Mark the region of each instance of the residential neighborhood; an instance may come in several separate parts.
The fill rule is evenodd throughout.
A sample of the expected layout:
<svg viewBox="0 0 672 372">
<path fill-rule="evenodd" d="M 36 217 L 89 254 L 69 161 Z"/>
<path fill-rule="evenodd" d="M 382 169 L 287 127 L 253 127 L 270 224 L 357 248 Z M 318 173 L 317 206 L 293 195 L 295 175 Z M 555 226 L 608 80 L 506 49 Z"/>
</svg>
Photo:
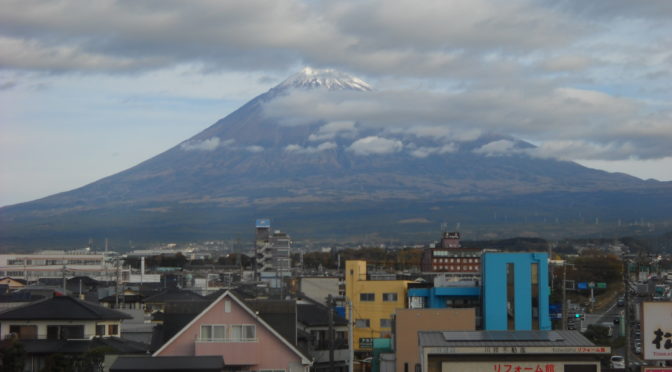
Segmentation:
<svg viewBox="0 0 672 372">
<path fill-rule="evenodd" d="M 445 232 L 437 242 L 414 248 L 417 266 L 395 270 L 380 264 L 365 247 L 336 254 L 335 268 L 312 268 L 297 260 L 289 234 L 271 233 L 269 220 L 258 220 L 252 255 L 259 260 L 244 260 L 239 254 L 232 264 L 226 260 L 230 252 L 218 252 L 226 259 L 216 260 L 217 250 L 179 249 L 119 253 L 108 250 L 1 255 L 0 335 L 3 371 L 287 371 L 413 371 L 492 370 L 506 372 L 507 368 L 576 372 L 624 369 L 626 356 L 631 369 L 665 362 L 643 358 L 640 324 L 646 324 L 647 303 L 669 305 L 672 276 L 667 273 L 669 261 L 661 256 L 639 258 L 620 245 L 577 247 L 576 253 L 556 253 L 550 249 L 533 251 L 463 248 L 458 232 Z M 100 272 L 90 277 L 80 270 L 82 262 L 92 262 Z M 369 260 L 340 258 L 354 252 L 369 255 Z M 604 267 L 589 275 L 583 270 L 600 265 Z"/>
</svg>

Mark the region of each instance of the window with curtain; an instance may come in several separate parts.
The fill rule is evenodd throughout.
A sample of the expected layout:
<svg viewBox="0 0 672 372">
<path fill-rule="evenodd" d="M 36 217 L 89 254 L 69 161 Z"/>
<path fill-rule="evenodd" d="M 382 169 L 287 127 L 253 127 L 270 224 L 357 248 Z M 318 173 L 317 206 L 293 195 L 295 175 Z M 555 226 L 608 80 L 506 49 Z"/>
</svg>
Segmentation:
<svg viewBox="0 0 672 372">
<path fill-rule="evenodd" d="M 207 341 L 225 341 L 225 325 L 201 325 L 201 331 L 200 340 Z"/>
<path fill-rule="evenodd" d="M 242 324 L 240 325 L 231 325 L 230 328 L 229 340 L 232 342 L 251 342 L 256 341 L 256 326 L 251 324 Z"/>
</svg>

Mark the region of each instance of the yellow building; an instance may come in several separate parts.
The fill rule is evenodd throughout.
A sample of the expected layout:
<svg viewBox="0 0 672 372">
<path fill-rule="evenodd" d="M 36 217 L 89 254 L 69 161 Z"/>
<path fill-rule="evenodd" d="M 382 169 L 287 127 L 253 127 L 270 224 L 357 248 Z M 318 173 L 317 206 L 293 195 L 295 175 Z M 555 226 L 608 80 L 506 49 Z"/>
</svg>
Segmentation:
<svg viewBox="0 0 672 372">
<path fill-rule="evenodd" d="M 406 308 L 406 295 L 408 280 L 371 280 L 367 276 L 366 261 L 355 260 L 346 262 L 345 280 L 346 288 L 346 296 L 352 303 L 352 316 L 348 313 L 348 318 L 354 318 L 354 329 L 353 336 L 355 351 L 372 351 L 373 338 L 391 337 L 392 331 L 392 319 L 397 308 Z"/>
</svg>

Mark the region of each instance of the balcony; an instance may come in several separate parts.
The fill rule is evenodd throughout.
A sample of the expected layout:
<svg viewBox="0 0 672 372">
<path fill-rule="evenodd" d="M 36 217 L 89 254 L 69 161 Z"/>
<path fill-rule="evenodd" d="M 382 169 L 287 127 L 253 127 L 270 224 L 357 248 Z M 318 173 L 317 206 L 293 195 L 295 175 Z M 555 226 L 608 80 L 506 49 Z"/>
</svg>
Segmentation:
<svg viewBox="0 0 672 372">
<path fill-rule="evenodd" d="M 205 340 L 197 339 L 195 343 L 195 356 L 221 355 L 227 365 L 255 365 L 260 363 L 261 348 L 259 342 L 255 341 L 241 342 L 233 342 L 227 339 L 211 340 Z"/>
</svg>

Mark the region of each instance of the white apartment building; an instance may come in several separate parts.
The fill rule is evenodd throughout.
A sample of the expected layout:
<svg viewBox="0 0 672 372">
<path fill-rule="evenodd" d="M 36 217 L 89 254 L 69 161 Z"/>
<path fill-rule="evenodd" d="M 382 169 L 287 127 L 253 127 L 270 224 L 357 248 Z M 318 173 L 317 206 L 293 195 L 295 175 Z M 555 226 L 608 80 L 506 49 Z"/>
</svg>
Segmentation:
<svg viewBox="0 0 672 372">
<path fill-rule="evenodd" d="M 125 281 L 129 274 L 129 269 L 117 269 L 116 252 L 91 252 L 87 250 L 79 250 L 77 251 L 44 251 L 37 253 L 0 254 L 0 277 L 9 277 L 31 281 L 35 281 L 41 278 L 69 278 L 79 276 L 87 276 L 97 280 L 106 281 L 112 281 L 117 280 L 117 273 L 120 281 Z"/>
</svg>

